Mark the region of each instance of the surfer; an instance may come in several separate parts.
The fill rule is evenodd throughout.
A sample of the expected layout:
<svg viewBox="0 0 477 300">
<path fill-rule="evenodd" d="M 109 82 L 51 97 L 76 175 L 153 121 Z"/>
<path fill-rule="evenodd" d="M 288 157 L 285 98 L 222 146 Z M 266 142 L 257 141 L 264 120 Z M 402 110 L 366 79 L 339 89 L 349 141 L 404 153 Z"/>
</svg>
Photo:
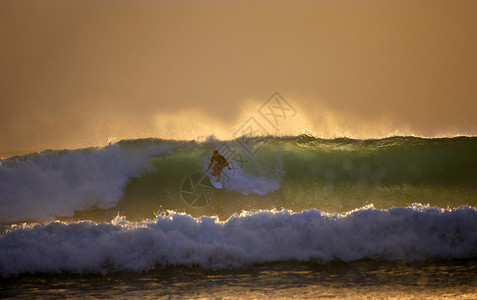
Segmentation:
<svg viewBox="0 0 477 300">
<path fill-rule="evenodd" d="M 226 166 L 227 166 L 229 170 L 231 170 L 230 166 L 228 162 L 223 156 L 219 154 L 218 150 L 214 150 L 213 155 L 211 159 L 211 161 L 206 171 L 204 172 L 208 173 L 207 172 L 215 161 L 216 162 L 213 167 L 213 171 L 212 176 L 218 176 L 216 182 L 220 182 L 220 174 L 222 169 Z"/>
</svg>

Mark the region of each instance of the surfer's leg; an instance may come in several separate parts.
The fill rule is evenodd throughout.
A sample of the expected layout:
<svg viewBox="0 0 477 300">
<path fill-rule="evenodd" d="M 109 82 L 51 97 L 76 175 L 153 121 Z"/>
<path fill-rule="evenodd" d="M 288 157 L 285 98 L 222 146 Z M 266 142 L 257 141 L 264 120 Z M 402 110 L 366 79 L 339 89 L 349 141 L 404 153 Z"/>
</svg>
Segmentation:
<svg viewBox="0 0 477 300">
<path fill-rule="evenodd" d="M 214 165 L 213 168 L 212 176 L 218 176 L 216 175 L 220 173 L 220 170 L 217 165 Z"/>
<path fill-rule="evenodd" d="M 218 173 L 218 177 L 216 181 L 216 182 L 220 182 L 220 178 L 221 170 L 219 170 Z"/>
</svg>

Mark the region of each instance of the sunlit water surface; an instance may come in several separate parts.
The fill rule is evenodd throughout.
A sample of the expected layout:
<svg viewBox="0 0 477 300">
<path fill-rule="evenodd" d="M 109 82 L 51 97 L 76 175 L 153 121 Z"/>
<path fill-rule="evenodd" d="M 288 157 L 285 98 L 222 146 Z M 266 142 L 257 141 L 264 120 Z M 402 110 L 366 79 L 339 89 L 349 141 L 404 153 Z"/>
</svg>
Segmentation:
<svg viewBox="0 0 477 300">
<path fill-rule="evenodd" d="M 230 271 L 207 271 L 199 269 L 183 268 L 158 269 L 147 273 L 118 273 L 106 275 L 94 274 L 85 275 L 63 274 L 37 274 L 14 277 L 1 281 L 0 298 L 22 299 L 47 298 L 104 298 L 179 299 L 305 299 L 328 298 L 411 298 L 415 299 L 432 298 L 446 298 L 477 299 L 477 265 L 475 260 L 455 261 L 404 264 L 370 261 L 359 261 L 351 263 L 306 264 L 298 263 L 280 263 L 254 266 L 246 269 Z"/>
</svg>

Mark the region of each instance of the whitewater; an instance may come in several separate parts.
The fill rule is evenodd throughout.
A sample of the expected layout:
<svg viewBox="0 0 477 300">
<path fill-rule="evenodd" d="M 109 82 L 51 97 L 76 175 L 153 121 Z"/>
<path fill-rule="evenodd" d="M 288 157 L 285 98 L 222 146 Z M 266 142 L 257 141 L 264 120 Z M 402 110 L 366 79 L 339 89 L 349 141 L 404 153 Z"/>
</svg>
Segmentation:
<svg viewBox="0 0 477 300">
<path fill-rule="evenodd" d="M 131 222 L 119 217 L 108 223 L 99 224 L 89 221 L 74 223 L 55 222 L 47 224 L 13 226 L 4 232 L 0 246 L 0 275 L 9 276 L 24 273 L 44 272 L 103 273 L 126 270 L 136 272 L 147 271 L 158 267 L 175 266 L 199 267 L 209 269 L 243 268 L 253 264 L 283 261 L 303 261 L 323 263 L 338 260 L 346 262 L 363 259 L 408 261 L 432 259 L 462 259 L 475 257 L 477 253 L 477 212 L 474 208 L 466 207 L 450 210 L 419 206 L 407 208 L 394 208 L 387 210 L 375 210 L 372 206 L 343 214 L 324 214 L 317 210 L 310 210 L 299 213 L 280 211 L 245 212 L 222 223 L 213 217 L 194 218 L 184 214 L 172 213 L 168 216 L 159 216 L 154 220 Z"/>
<path fill-rule="evenodd" d="M 139 272 L 182 266 L 207 270 L 222 270 L 246 268 L 253 265 L 292 261 L 324 264 L 337 261 L 346 263 L 363 260 L 402 262 L 477 259 L 477 138 L 469 137 L 431 139 L 400 137 L 372 140 L 337 139 L 325 140 L 307 136 L 292 137 L 266 137 L 250 139 L 247 150 L 239 140 L 221 141 L 211 138 L 204 141 L 176 141 L 156 139 L 126 140 L 104 147 L 70 150 L 51 150 L 0 159 L 0 276 L 4 278 L 33 273 L 109 274 L 120 271 Z M 214 189 L 204 174 L 214 148 L 227 156 L 233 171 L 224 170 L 223 189 Z M 202 183 L 194 188 L 189 183 L 198 180 Z"/>
</svg>

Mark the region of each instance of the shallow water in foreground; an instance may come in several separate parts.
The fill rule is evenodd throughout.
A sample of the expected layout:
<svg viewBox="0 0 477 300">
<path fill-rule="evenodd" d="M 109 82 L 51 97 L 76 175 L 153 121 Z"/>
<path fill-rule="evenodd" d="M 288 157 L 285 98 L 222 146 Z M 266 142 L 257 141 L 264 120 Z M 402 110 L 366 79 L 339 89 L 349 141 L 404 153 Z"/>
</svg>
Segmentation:
<svg viewBox="0 0 477 300">
<path fill-rule="evenodd" d="M 381 262 L 366 260 L 349 263 L 334 262 L 325 264 L 291 262 L 256 265 L 246 269 L 219 271 L 206 271 L 199 269 L 179 267 L 160 269 L 145 273 L 135 273 L 123 272 L 106 275 L 41 274 L 27 275 L 0 280 L 0 298 L 12 299 L 61 298 L 75 299 L 82 298 L 116 298 L 125 299 L 130 298 L 153 299 L 239 299 L 305 299 L 328 298 L 386 298 L 441 299 L 450 298 L 473 299 L 477 298 L 477 260 L 459 260 L 419 263 Z"/>
</svg>

